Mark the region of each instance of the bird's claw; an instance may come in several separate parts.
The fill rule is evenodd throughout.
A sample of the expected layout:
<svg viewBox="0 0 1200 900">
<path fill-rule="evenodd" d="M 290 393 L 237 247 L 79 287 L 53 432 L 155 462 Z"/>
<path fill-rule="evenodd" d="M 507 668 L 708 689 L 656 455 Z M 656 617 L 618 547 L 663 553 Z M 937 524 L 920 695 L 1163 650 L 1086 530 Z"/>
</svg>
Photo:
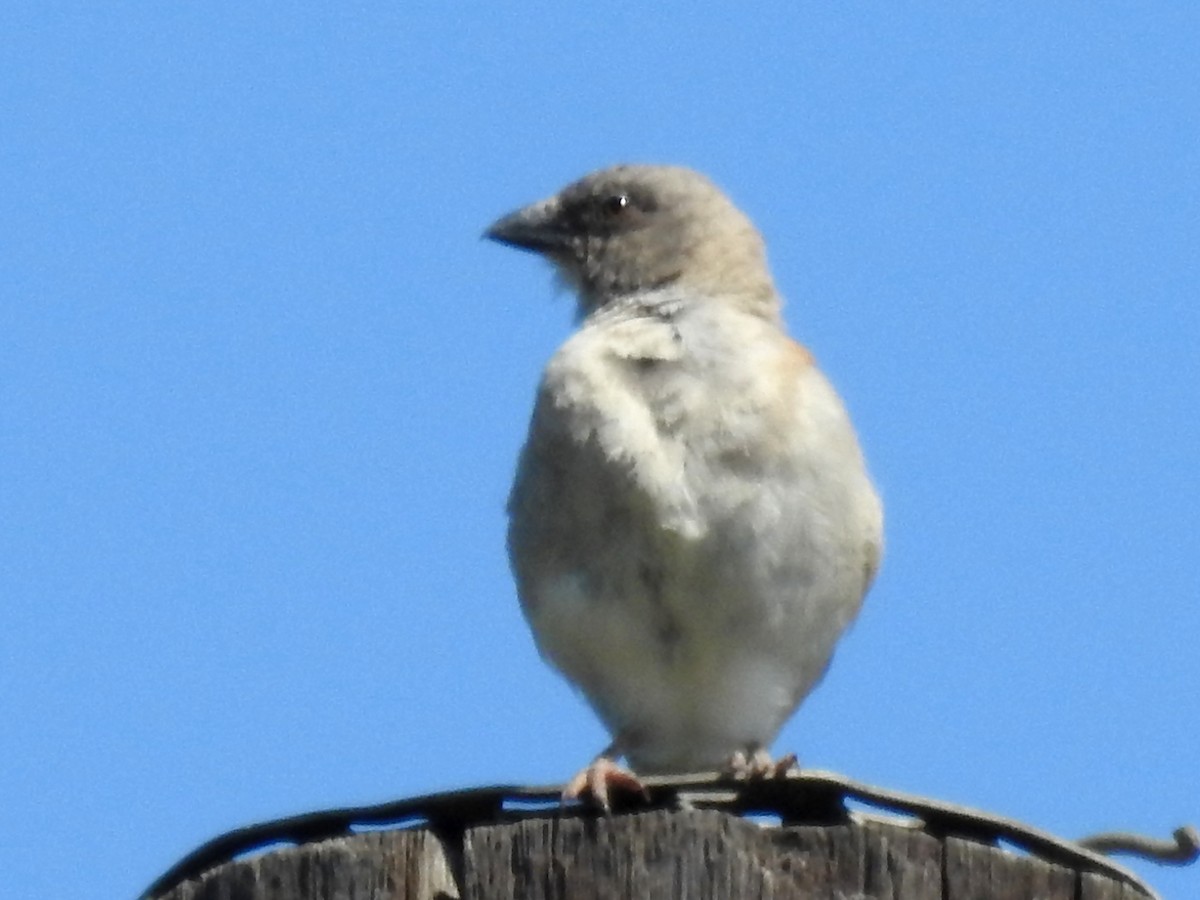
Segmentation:
<svg viewBox="0 0 1200 900">
<path fill-rule="evenodd" d="M 639 795 L 645 800 L 649 800 L 649 794 L 644 784 L 633 772 L 617 763 L 609 757 L 600 756 L 572 778 L 567 784 L 562 793 L 563 801 L 577 800 L 587 796 L 606 813 L 611 811 L 610 789 Z"/>
<path fill-rule="evenodd" d="M 792 771 L 798 769 L 798 760 L 795 753 L 787 753 L 778 760 L 774 760 L 764 748 L 752 748 L 748 751 L 738 750 L 732 754 L 725 768 L 725 773 L 737 780 L 746 781 L 759 781 L 785 778 Z"/>
</svg>

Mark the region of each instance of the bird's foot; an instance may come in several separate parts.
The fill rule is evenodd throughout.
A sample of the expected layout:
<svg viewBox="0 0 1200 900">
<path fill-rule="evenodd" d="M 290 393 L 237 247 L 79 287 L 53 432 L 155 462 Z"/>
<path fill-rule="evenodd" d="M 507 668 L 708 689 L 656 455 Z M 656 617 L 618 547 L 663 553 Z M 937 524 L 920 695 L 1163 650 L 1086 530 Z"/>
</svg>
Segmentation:
<svg viewBox="0 0 1200 900">
<path fill-rule="evenodd" d="M 774 761 L 765 748 L 754 747 L 734 752 L 726 764 L 724 772 L 736 780 L 749 781 L 760 781 L 785 778 L 791 772 L 799 768 L 796 754 L 789 753 Z"/>
<path fill-rule="evenodd" d="M 644 800 L 649 800 L 649 794 L 644 784 L 632 771 L 620 765 L 611 756 L 601 755 L 571 779 L 563 790 L 562 797 L 563 801 L 581 799 L 585 796 L 589 797 L 606 813 L 611 811 L 610 789 L 640 795 Z"/>
</svg>

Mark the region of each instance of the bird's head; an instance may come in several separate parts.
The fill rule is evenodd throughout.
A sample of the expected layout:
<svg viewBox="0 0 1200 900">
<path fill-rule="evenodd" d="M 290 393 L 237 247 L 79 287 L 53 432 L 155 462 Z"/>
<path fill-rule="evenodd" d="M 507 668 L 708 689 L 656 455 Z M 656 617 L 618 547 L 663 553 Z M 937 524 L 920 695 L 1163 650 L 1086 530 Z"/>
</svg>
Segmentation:
<svg viewBox="0 0 1200 900">
<path fill-rule="evenodd" d="M 576 291 L 583 316 L 619 297 L 676 284 L 700 293 L 775 315 L 777 303 L 766 263 L 762 239 L 748 218 L 703 175 L 682 167 L 621 165 L 591 173 L 549 198 L 520 209 L 499 219 L 484 234 L 488 239 L 543 255 L 554 264 L 563 280 Z"/>
</svg>

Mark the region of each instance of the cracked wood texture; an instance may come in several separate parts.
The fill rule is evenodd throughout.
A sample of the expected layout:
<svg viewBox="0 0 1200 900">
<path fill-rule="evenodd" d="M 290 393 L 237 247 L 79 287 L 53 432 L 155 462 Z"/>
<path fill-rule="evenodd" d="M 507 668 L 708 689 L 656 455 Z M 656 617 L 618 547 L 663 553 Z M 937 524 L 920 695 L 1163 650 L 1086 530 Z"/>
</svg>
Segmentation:
<svg viewBox="0 0 1200 900">
<path fill-rule="evenodd" d="M 223 865 L 164 894 L 162 900 L 640 900 L 657 897 L 684 900 L 809 900 L 816 897 L 859 900 L 1145 900 L 1141 892 L 1103 876 L 1086 874 L 955 837 L 939 838 L 903 825 L 871 822 L 834 825 L 766 825 L 721 811 L 657 811 L 606 817 L 549 815 L 469 828 L 459 835 L 440 837 L 427 828 L 372 832 L 274 851 Z"/>
</svg>

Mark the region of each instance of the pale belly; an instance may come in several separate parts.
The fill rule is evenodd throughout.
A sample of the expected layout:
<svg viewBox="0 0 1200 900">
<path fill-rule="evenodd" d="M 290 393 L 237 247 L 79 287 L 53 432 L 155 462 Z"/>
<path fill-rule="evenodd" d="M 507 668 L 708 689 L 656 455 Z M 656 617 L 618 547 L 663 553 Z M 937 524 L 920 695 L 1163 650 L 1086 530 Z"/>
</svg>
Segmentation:
<svg viewBox="0 0 1200 900">
<path fill-rule="evenodd" d="M 541 651 L 583 692 L 613 734 L 619 736 L 629 762 L 639 771 L 693 771 L 723 766 L 735 751 L 770 745 L 780 728 L 825 671 L 837 639 L 858 607 L 862 580 L 837 577 L 838 569 L 816 566 L 786 567 L 771 573 L 746 570 L 712 547 L 699 547 L 694 560 L 669 559 L 647 586 L 643 568 L 605 569 L 603 581 L 584 568 L 563 572 L 540 583 L 537 602 L 527 610 Z M 634 551 L 627 534 L 613 540 Z"/>
</svg>

